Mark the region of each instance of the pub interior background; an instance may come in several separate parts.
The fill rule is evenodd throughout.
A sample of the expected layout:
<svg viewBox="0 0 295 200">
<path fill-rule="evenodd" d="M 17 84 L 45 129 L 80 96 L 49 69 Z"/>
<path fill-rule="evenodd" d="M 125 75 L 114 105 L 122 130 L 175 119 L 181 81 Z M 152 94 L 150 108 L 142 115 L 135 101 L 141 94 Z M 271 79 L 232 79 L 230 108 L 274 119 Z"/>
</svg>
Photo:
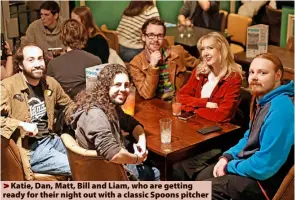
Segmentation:
<svg viewBox="0 0 295 200">
<path fill-rule="evenodd" d="M 26 29 L 30 23 L 39 18 L 39 7 L 43 1 L 1 1 L 1 33 L 4 33 L 4 38 L 9 41 L 10 45 L 16 48 L 19 46 L 20 37 L 25 34 Z M 102 24 L 106 24 L 110 30 L 116 30 L 121 18 L 121 16 L 129 1 L 57 1 L 61 8 L 61 15 L 65 18 L 69 18 L 70 12 L 75 6 L 85 5 L 91 8 L 95 18 L 97 25 L 101 26 Z M 294 31 L 288 34 L 288 24 L 290 24 L 288 16 L 294 14 L 294 6 L 293 1 L 287 2 L 281 11 L 281 21 L 274 23 L 269 20 L 266 11 L 266 5 L 271 1 L 264 1 L 265 3 L 253 17 L 253 21 L 252 24 L 271 24 L 270 29 L 276 29 L 275 32 L 278 32 L 280 40 L 272 44 L 285 48 L 288 39 L 287 35 L 294 35 Z M 173 1 L 159 1 L 153 0 L 158 9 L 162 20 L 173 24 L 177 24 L 177 17 L 179 10 L 183 4 L 183 0 Z M 238 13 L 239 7 L 243 4 L 242 1 L 221 1 L 219 9 L 226 11 L 229 13 Z M 294 17 L 293 20 L 294 25 Z"/>
</svg>

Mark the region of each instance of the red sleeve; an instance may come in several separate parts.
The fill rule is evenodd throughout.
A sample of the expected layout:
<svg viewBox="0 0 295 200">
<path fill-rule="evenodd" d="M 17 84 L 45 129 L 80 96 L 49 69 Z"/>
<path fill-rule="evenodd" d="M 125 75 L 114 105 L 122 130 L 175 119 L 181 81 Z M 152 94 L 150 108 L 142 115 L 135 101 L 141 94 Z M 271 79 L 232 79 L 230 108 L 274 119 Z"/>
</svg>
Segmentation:
<svg viewBox="0 0 295 200">
<path fill-rule="evenodd" d="M 186 109 L 184 108 L 189 107 L 196 107 L 194 108 L 201 107 L 206 107 L 206 103 L 208 102 L 208 98 L 198 98 L 196 94 L 196 91 L 200 91 L 204 77 L 202 75 L 198 81 L 195 74 L 196 72 L 196 68 L 192 73 L 188 81 L 185 86 L 182 87 L 179 91 L 177 95 L 178 101 L 179 101 L 184 105 L 183 107 L 185 111 Z"/>
<path fill-rule="evenodd" d="M 221 122 L 227 122 L 231 120 L 233 118 L 238 105 L 238 101 L 240 96 L 241 78 L 240 75 L 236 74 L 225 83 L 224 87 L 226 87 L 226 92 L 223 99 L 219 104 L 217 109 L 205 108 L 200 108 L 194 111 L 198 114 L 198 115 L 204 118 L 212 121 Z"/>
</svg>

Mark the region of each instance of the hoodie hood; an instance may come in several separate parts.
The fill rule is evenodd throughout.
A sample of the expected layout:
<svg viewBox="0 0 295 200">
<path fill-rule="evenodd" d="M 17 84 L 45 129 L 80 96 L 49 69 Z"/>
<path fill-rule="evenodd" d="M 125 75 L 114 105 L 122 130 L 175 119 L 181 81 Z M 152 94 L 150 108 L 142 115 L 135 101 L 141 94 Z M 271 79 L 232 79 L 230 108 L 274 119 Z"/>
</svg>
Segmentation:
<svg viewBox="0 0 295 200">
<path fill-rule="evenodd" d="M 87 111 L 84 109 L 79 108 L 71 117 L 72 119 L 71 123 L 71 127 L 75 130 L 77 127 L 77 123 L 81 115 L 85 112 Z"/>
<path fill-rule="evenodd" d="M 259 99 L 258 103 L 259 105 L 263 105 L 267 103 L 273 99 L 274 98 L 280 95 L 294 96 L 294 81 L 291 81 L 291 82 L 285 85 L 282 85 L 270 92 L 264 96 L 260 99 Z"/>
</svg>

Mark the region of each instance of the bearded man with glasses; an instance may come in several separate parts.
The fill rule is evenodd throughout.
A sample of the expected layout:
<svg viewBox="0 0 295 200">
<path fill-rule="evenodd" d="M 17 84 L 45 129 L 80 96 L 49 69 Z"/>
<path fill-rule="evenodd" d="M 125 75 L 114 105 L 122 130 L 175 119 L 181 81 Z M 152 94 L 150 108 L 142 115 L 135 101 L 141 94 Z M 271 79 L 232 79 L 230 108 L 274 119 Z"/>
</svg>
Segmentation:
<svg viewBox="0 0 295 200">
<path fill-rule="evenodd" d="M 140 96 L 146 99 L 150 99 L 156 96 L 164 100 L 171 100 L 173 95 L 187 82 L 187 68 L 191 68 L 192 71 L 200 62 L 199 60 L 192 56 L 180 45 L 172 46 L 167 46 L 163 43 L 166 31 L 166 28 L 163 21 L 162 21 L 157 18 L 150 18 L 142 25 L 142 39 L 144 43 L 144 49 L 141 53 L 134 57 L 130 64 L 130 70 L 132 79 Z"/>
</svg>

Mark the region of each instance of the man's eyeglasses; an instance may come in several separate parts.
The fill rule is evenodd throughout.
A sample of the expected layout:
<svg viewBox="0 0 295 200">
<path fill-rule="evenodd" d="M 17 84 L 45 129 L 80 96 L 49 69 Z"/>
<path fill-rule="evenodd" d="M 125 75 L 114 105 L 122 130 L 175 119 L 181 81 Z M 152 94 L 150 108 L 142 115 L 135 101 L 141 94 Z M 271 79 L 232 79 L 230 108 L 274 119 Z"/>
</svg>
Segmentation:
<svg viewBox="0 0 295 200">
<path fill-rule="evenodd" d="M 158 40 L 163 40 L 164 38 L 164 34 L 160 34 L 156 35 L 152 33 L 146 33 L 148 34 L 144 34 L 150 39 L 154 39 L 156 36 Z"/>
</svg>

